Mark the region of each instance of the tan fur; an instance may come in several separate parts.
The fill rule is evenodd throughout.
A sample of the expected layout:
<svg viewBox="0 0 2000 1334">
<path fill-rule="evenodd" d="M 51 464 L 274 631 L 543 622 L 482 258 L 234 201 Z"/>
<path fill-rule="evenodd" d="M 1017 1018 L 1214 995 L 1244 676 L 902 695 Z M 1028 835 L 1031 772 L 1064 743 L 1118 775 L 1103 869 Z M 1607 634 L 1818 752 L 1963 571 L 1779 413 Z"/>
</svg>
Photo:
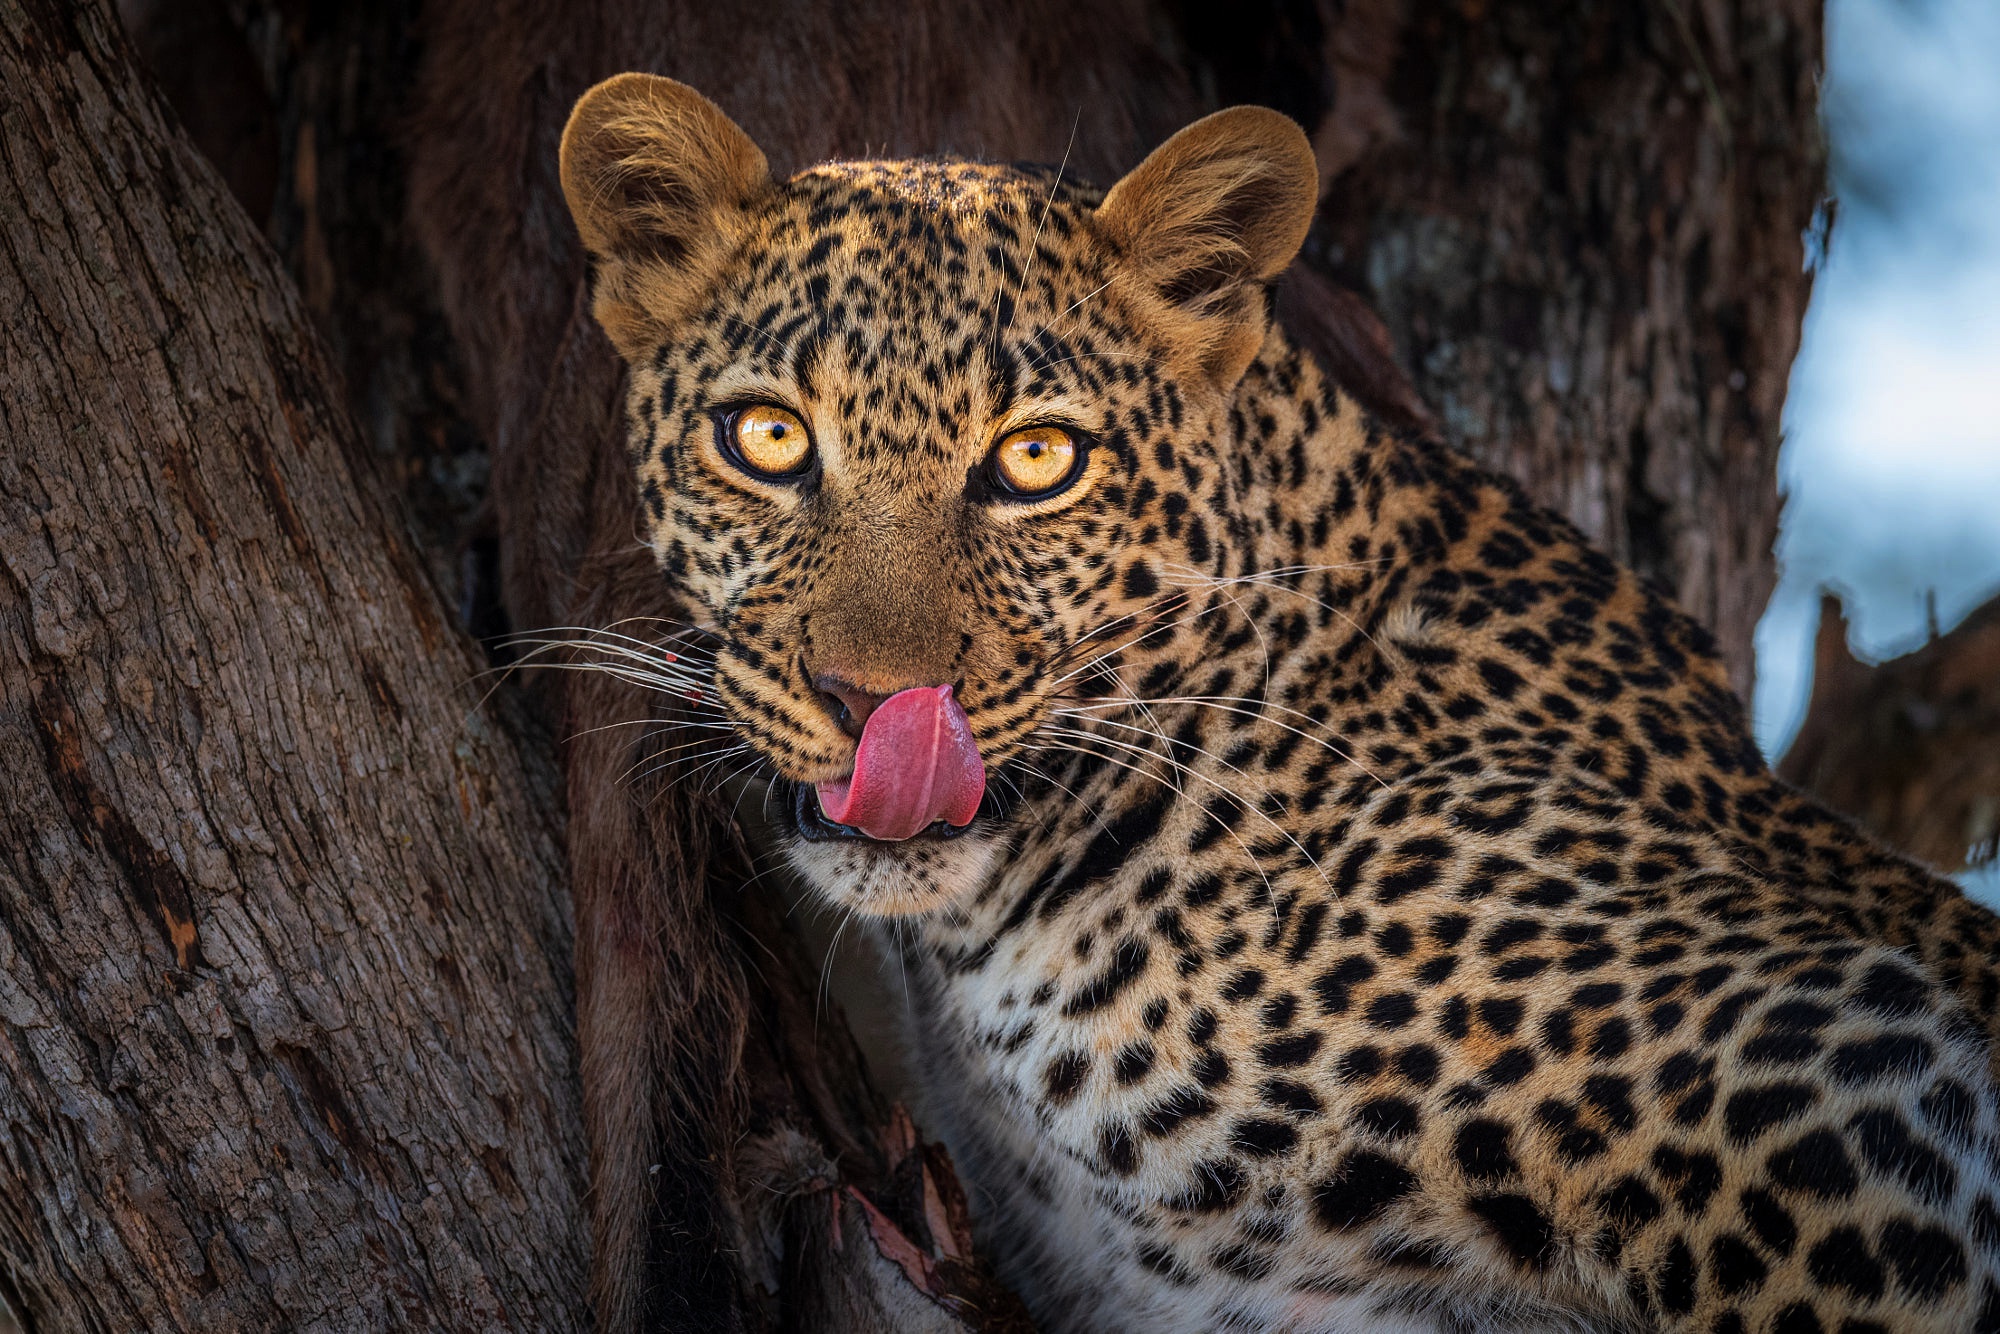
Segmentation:
<svg viewBox="0 0 2000 1334">
<path fill-rule="evenodd" d="M 1257 290 L 1288 266 L 1306 237 L 1318 199 L 1318 172 L 1306 136 L 1290 118 L 1260 107 L 1237 107 L 1218 112 L 1178 132 L 1108 192 L 1093 221 L 1127 261 L 1121 278 L 1136 287 L 1133 298 L 1157 327 L 1176 330 L 1176 340 L 1187 344 L 1192 362 L 1224 389 L 1233 385 L 1262 342 L 1265 316 Z"/>
<path fill-rule="evenodd" d="M 559 152 L 562 186 L 586 249 L 598 262 L 593 313 L 623 355 L 632 356 L 651 344 L 701 297 L 704 284 L 743 239 L 743 209 L 771 184 L 764 154 L 718 107 L 687 86 L 659 76 L 630 73 L 599 83 L 577 102 L 564 131 Z"/>
</svg>

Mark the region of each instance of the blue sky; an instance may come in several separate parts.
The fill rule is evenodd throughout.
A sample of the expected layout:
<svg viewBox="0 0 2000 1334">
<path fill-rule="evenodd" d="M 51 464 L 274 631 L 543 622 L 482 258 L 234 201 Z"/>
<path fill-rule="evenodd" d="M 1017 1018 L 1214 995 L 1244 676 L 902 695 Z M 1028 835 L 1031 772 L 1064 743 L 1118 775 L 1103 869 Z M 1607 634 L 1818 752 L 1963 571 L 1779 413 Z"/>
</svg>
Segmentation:
<svg viewBox="0 0 2000 1334">
<path fill-rule="evenodd" d="M 2000 0 L 1829 0 L 1823 101 L 1838 209 L 1817 277 L 1787 405 L 1779 481 L 1786 498 L 1779 541 L 1780 583 L 1758 633 L 1757 731 L 1768 754 L 1782 751 L 1805 706 L 1820 586 L 1844 589 L 1855 650 L 1871 661 L 1909 650 L 1924 639 L 1929 595 L 1945 629 L 2000 588 Z M 2000 874 L 1987 872 L 1977 889 L 2000 898 Z"/>
</svg>

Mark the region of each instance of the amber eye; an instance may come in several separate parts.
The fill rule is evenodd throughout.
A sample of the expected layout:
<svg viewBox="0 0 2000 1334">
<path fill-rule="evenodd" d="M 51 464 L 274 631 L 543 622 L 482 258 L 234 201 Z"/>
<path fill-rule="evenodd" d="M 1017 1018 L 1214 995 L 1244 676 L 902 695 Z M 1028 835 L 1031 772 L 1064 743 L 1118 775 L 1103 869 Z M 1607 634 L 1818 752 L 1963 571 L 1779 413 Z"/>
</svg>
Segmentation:
<svg viewBox="0 0 2000 1334">
<path fill-rule="evenodd" d="M 1078 443 L 1068 430 L 1054 426 L 1037 426 L 1010 433 L 1001 440 L 994 453 L 994 469 L 1000 482 L 1012 493 L 1025 497 L 1035 497 L 1055 491 L 1072 478 L 1079 459 Z"/>
<path fill-rule="evenodd" d="M 774 477 L 788 476 L 802 471 L 810 459 L 812 447 L 805 425 L 794 413 L 775 405 L 759 404 L 740 409 L 726 421 L 726 434 L 733 454 L 751 473 Z"/>
</svg>

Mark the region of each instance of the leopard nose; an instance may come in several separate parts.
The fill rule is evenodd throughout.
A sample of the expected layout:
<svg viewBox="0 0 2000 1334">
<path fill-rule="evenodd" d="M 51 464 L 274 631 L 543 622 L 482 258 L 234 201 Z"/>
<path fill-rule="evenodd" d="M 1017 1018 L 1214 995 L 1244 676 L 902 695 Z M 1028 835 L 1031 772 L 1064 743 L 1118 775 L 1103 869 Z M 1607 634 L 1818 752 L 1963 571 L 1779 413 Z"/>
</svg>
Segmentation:
<svg viewBox="0 0 2000 1334">
<path fill-rule="evenodd" d="M 813 684 L 822 704 L 845 734 L 859 740 L 870 715 L 888 696 L 869 692 L 841 677 L 830 674 L 822 674 L 813 678 Z"/>
</svg>

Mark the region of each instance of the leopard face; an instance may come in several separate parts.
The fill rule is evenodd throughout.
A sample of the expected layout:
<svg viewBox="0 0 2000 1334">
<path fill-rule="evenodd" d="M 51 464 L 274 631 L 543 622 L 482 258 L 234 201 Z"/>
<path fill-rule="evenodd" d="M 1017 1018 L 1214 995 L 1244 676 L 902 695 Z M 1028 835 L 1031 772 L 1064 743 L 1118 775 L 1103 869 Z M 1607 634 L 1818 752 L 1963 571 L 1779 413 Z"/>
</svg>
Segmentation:
<svg viewBox="0 0 2000 1334">
<path fill-rule="evenodd" d="M 829 899 L 879 915 L 936 909 L 981 883 L 1010 834 L 1011 797 L 1041 770 L 1035 738 L 1063 701 L 1105 689 L 1106 653 L 1143 672 L 1146 630 L 1176 605 L 1176 590 L 1224 571 L 1243 526 L 1231 462 L 1218 452 L 1231 388 L 1263 335 L 1263 283 L 1291 258 L 1313 204 L 1314 171 L 1300 132 L 1272 112 L 1225 113 L 1206 139 L 1106 199 L 1049 171 L 945 162 L 839 163 L 770 181 L 754 148 L 712 106 L 643 81 L 611 87 L 566 136 L 565 173 L 599 259 L 598 314 L 629 360 L 633 457 L 654 551 L 714 634 L 713 695 L 774 778 L 793 825 L 789 858 Z M 855 769 L 858 723 L 877 702 L 911 687 L 951 686 L 993 782 L 974 822 L 892 842 L 859 836 L 825 818 L 813 788 Z"/>
</svg>

